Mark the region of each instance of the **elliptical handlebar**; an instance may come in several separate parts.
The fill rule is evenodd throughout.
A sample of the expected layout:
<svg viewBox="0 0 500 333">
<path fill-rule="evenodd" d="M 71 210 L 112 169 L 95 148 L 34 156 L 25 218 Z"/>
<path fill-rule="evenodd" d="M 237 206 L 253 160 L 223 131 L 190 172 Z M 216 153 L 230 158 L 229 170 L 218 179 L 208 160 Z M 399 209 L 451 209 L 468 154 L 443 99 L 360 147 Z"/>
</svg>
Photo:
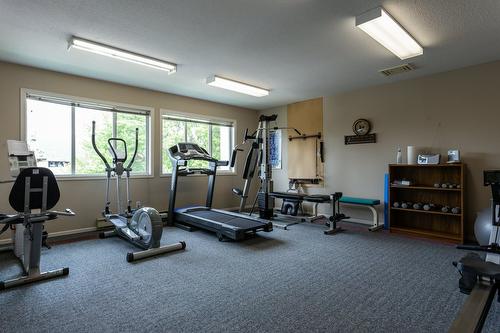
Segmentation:
<svg viewBox="0 0 500 333">
<path fill-rule="evenodd" d="M 137 127 L 135 130 L 135 147 L 134 152 L 130 161 L 126 168 L 126 169 L 130 169 L 135 160 L 137 154 L 138 148 L 138 133 L 139 129 Z"/>
<path fill-rule="evenodd" d="M 110 138 L 107 140 L 109 147 L 111 154 L 112 152 L 114 163 L 119 162 L 125 162 L 127 159 L 127 146 L 126 141 L 120 138 Z M 124 149 L 124 156 L 123 156 L 119 158 L 118 156 L 118 152 L 117 152 L 113 144 L 114 142 L 116 146 L 116 142 L 122 142 Z"/>
<path fill-rule="evenodd" d="M 95 140 L 95 121 L 92 121 L 92 137 L 91 135 L 92 141 L 92 145 L 94 149 L 105 165 L 107 170 L 110 170 L 111 168 L 111 167 L 106 159 L 97 147 Z"/>
</svg>

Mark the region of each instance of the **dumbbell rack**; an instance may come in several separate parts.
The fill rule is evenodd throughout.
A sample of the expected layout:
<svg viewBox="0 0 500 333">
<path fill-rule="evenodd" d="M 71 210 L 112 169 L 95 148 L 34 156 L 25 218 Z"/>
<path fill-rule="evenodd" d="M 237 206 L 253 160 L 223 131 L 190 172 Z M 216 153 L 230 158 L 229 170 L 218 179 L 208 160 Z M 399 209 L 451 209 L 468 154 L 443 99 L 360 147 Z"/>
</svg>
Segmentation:
<svg viewBox="0 0 500 333">
<path fill-rule="evenodd" d="M 455 243 L 464 243 L 464 223 L 465 211 L 464 202 L 465 180 L 465 164 L 415 165 L 392 164 L 389 167 L 389 174 L 390 184 L 397 180 L 411 180 L 411 186 L 397 185 L 389 185 L 390 208 L 389 212 L 390 226 L 390 232 L 401 233 L 422 237 L 437 239 Z M 456 214 L 439 210 L 420 210 L 409 208 L 393 208 L 393 202 L 410 202 L 431 203 L 453 207 L 460 207 L 460 213 Z M 435 183 L 446 183 L 459 184 L 461 188 L 434 188 Z"/>
</svg>

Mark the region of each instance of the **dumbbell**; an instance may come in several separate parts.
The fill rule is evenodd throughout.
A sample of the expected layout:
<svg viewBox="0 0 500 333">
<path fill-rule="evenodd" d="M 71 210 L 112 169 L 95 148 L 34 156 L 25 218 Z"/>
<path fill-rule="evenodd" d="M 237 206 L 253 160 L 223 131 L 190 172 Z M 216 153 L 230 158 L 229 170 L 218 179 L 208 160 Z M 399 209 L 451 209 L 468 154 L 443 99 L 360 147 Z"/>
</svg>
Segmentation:
<svg viewBox="0 0 500 333">
<path fill-rule="evenodd" d="M 400 203 L 396 201 L 396 202 L 393 203 L 393 207 L 396 208 L 400 208 L 401 204 Z"/>
<path fill-rule="evenodd" d="M 434 183 L 434 188 L 440 188 L 441 186 L 441 184 L 439 183 Z"/>
<path fill-rule="evenodd" d="M 449 212 L 451 208 L 450 207 L 445 205 L 445 206 L 442 207 L 441 210 L 443 213 L 447 213 Z"/>
<path fill-rule="evenodd" d="M 461 209 L 459 208 L 461 207 L 455 207 L 451 209 L 451 212 L 454 214 L 460 214 Z"/>
<path fill-rule="evenodd" d="M 410 202 L 404 202 L 401 204 L 401 208 L 408 209 L 412 207 L 414 205 Z"/>
<path fill-rule="evenodd" d="M 435 209 L 435 205 L 431 203 L 427 203 L 429 204 L 425 204 L 423 207 L 424 210 L 427 211 L 433 210 Z"/>
<path fill-rule="evenodd" d="M 413 209 L 417 210 L 421 210 L 423 205 L 421 204 L 423 203 L 416 203 L 413 205 Z"/>
<path fill-rule="evenodd" d="M 447 183 L 442 183 L 441 186 L 443 188 L 448 188 L 449 184 Z"/>
</svg>

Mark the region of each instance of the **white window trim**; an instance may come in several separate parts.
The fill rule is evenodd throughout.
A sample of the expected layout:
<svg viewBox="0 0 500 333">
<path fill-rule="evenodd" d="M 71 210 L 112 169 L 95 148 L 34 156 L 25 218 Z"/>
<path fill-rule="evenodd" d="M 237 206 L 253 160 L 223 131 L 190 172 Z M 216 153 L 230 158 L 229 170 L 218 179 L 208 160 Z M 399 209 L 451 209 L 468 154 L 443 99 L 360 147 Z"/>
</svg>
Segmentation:
<svg viewBox="0 0 500 333">
<path fill-rule="evenodd" d="M 129 176 L 132 179 L 137 179 L 154 178 L 154 148 L 155 108 L 153 107 L 135 105 L 111 101 L 107 101 L 57 93 L 43 91 L 26 88 L 20 88 L 20 103 L 21 107 L 20 122 L 20 140 L 26 141 L 27 127 L 27 109 L 26 98 L 27 94 L 37 94 L 85 102 L 110 105 L 120 107 L 144 110 L 149 112 L 149 163 L 148 162 L 149 169 L 147 174 L 137 174 Z M 76 175 L 56 175 L 57 180 L 101 180 L 107 177 L 104 175 Z"/>
<path fill-rule="evenodd" d="M 183 112 L 160 108 L 160 174 L 160 178 L 169 178 L 172 176 L 172 172 L 166 173 L 163 172 L 163 162 L 164 154 L 167 154 L 167 152 L 163 150 L 163 117 L 168 115 L 181 117 L 195 119 L 210 121 L 214 121 L 229 122 L 233 124 L 232 143 L 235 144 L 237 127 L 237 123 L 236 119 L 225 118 L 221 117 L 204 115 L 195 113 Z M 229 170 L 217 170 L 217 176 L 237 176 L 237 166 L 235 163 L 235 166 Z M 192 175 L 189 177 L 205 177 L 205 175 Z"/>
</svg>

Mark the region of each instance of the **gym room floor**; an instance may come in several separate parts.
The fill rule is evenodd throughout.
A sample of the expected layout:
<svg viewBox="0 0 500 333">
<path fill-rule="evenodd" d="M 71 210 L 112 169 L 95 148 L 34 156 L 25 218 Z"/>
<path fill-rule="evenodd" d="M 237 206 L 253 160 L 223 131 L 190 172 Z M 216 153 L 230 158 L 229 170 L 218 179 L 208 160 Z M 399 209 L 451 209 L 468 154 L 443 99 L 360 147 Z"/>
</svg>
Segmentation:
<svg viewBox="0 0 500 333">
<path fill-rule="evenodd" d="M 323 226 L 302 223 L 287 230 L 277 229 L 270 233 L 259 233 L 257 237 L 241 242 L 219 242 L 213 234 L 200 231 L 190 233 L 174 228 L 165 228 L 163 244 L 185 239 L 188 245 L 186 250 L 131 264 L 125 261 L 125 253 L 133 247 L 119 238 L 97 239 L 58 244 L 42 253 L 42 267 L 49 269 L 66 265 L 70 267 L 70 276 L 5 291 L 0 298 L 1 332 L 105 332 L 109 331 L 148 332 L 306 332 L 324 331 L 338 332 L 446 332 L 466 297 L 457 291 L 459 274 L 451 264 L 464 254 L 451 245 L 399 236 L 383 232 L 371 233 L 349 225 L 346 232 L 331 236 L 322 235 Z M 8 254 L 0 254 L 0 268 L 3 277 L 19 274 L 14 258 Z M 500 308 L 496 302 L 486 323 L 485 332 L 498 332 Z"/>
</svg>

